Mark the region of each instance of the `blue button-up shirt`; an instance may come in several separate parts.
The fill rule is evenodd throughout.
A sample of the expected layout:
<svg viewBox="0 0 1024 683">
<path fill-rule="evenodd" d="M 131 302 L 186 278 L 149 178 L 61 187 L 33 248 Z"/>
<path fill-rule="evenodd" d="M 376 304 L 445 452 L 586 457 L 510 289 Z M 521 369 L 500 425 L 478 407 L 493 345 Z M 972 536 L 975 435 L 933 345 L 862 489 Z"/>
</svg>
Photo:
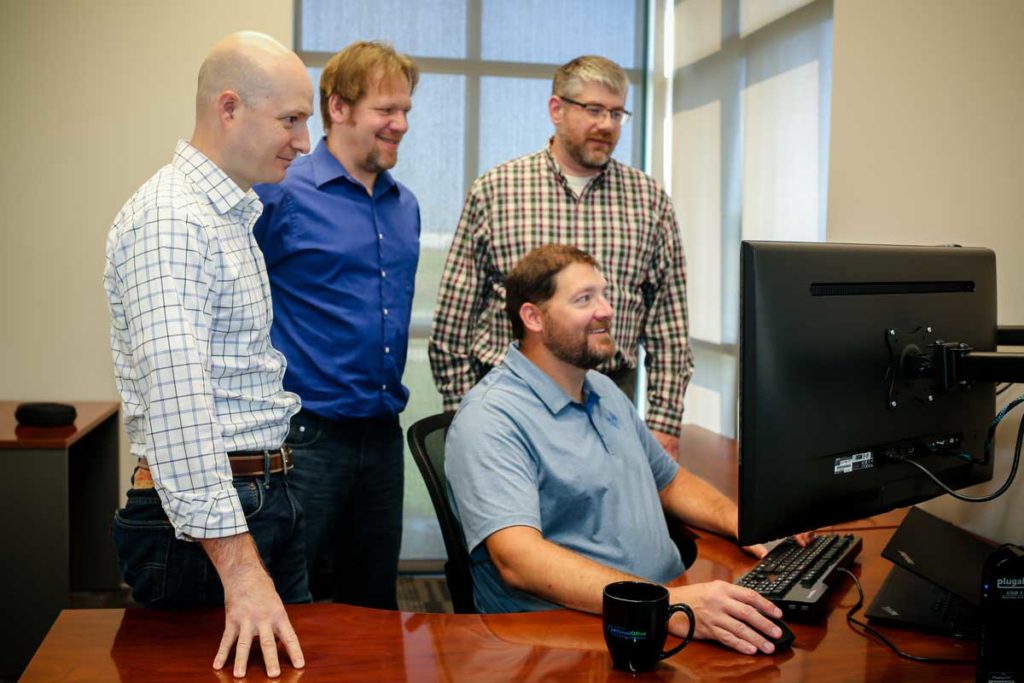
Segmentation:
<svg viewBox="0 0 1024 683">
<path fill-rule="evenodd" d="M 658 444 L 623 393 L 607 377 L 595 371 L 586 373 L 583 404 L 574 400 L 512 344 L 504 360 L 466 395 L 449 431 L 445 451 L 445 467 L 453 508 L 461 523 L 471 557 L 475 600 L 482 613 L 549 609 L 556 606 L 505 585 L 490 559 L 484 540 L 496 531 L 513 526 L 528 526 L 539 530 L 545 539 L 602 564 L 658 583 L 671 580 L 684 570 L 679 553 L 669 535 L 658 492 L 674 479 L 679 467 Z"/>
<path fill-rule="evenodd" d="M 419 254 L 420 216 L 418 202 L 409 189 L 384 172 L 377 176 L 372 197 L 330 152 L 323 138 L 312 153 L 294 162 L 282 184 L 254 186 L 265 208 L 253 231 L 264 254 L 272 292 L 274 319 L 271 342 L 289 359 L 283 386 L 301 396 L 303 407 L 330 419 L 378 417 L 398 414 L 407 404 L 408 392 L 401 382 L 406 360 L 415 275 Z"/>
</svg>

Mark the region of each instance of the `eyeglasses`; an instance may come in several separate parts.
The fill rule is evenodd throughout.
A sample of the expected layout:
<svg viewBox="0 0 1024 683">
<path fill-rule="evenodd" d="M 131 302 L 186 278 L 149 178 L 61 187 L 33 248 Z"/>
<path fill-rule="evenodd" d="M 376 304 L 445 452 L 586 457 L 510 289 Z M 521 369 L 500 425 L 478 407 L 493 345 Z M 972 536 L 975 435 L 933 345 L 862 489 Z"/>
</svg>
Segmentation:
<svg viewBox="0 0 1024 683">
<path fill-rule="evenodd" d="M 627 123 L 632 115 L 632 112 L 624 109 L 609 109 L 601 105 L 592 103 L 584 103 L 559 95 L 559 99 L 582 108 L 594 122 L 602 122 L 607 114 L 613 123 L 623 125 Z"/>
</svg>

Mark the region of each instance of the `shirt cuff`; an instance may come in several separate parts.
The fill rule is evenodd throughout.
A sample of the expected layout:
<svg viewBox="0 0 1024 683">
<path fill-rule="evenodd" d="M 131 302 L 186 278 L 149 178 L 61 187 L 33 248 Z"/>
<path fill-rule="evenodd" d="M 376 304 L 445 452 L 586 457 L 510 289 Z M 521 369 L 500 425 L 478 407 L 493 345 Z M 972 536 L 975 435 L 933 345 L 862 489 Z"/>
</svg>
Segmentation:
<svg viewBox="0 0 1024 683">
<path fill-rule="evenodd" d="M 165 491 L 159 491 L 163 507 L 174 529 L 176 538 L 180 540 L 194 540 L 219 538 L 237 535 L 248 531 L 248 525 L 237 494 L 233 487 L 200 494 L 176 494 L 170 495 Z"/>
<path fill-rule="evenodd" d="M 647 425 L 650 430 L 660 432 L 677 437 L 681 436 L 682 428 L 682 412 L 667 411 L 648 406 L 645 420 Z"/>
</svg>

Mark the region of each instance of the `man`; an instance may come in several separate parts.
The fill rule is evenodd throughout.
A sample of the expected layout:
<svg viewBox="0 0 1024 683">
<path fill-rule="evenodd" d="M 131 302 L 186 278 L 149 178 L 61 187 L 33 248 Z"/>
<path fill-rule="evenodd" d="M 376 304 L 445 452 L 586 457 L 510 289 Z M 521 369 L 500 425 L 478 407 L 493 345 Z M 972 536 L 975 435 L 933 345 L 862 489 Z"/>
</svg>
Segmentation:
<svg viewBox="0 0 1024 683">
<path fill-rule="evenodd" d="M 371 607 L 397 609 L 396 584 L 402 527 L 404 449 L 398 414 L 406 407 L 409 391 L 402 385 L 419 248 L 420 219 L 417 198 L 387 172 L 396 164 L 399 144 L 407 131 L 411 97 L 418 80 L 418 69 L 410 59 L 380 42 L 356 42 L 336 54 L 326 64 L 320 80 L 320 101 L 325 135 L 311 155 L 296 161 L 281 184 L 256 186 L 266 208 L 254 231 L 266 259 L 274 307 L 273 343 L 289 360 L 283 386 L 302 397 L 302 411 L 292 418 L 288 444 L 294 449 L 296 465 L 291 481 L 306 515 L 307 560 L 314 597 Z"/>
<path fill-rule="evenodd" d="M 299 409 L 298 397 L 282 389 L 284 358 L 270 346 L 271 311 L 266 273 L 250 229 L 262 209 L 252 184 L 281 180 L 292 160 L 309 148 L 306 122 L 312 111 L 312 85 L 299 57 L 269 36 L 246 32 L 231 35 L 215 45 L 199 69 L 195 127 L 190 142 L 179 141 L 172 163 L 158 171 L 121 209 L 108 236 L 104 282 L 112 319 L 111 339 L 117 385 L 124 404 L 125 422 L 132 453 L 140 459 L 126 507 L 115 514 L 113 531 L 125 577 L 137 602 L 157 606 L 224 604 L 226 612 L 225 630 L 213 666 L 220 670 L 235 646 L 234 676 L 244 676 L 253 639 L 257 638 L 269 676 L 280 676 L 275 634 L 296 668 L 304 667 L 303 653 L 281 602 L 309 602 L 300 519 L 285 476 L 291 455 L 282 448 L 290 417 Z"/>
<path fill-rule="evenodd" d="M 570 245 L 548 245 L 532 251 L 506 277 L 507 311 L 517 343 L 511 345 L 503 362 L 465 396 L 446 441 L 446 471 L 452 505 L 461 522 L 472 563 L 475 600 L 482 613 L 552 609 L 557 605 L 600 614 L 604 585 L 622 580 L 670 581 L 684 569 L 666 526 L 665 513 L 720 535 L 737 536 L 738 510 L 730 500 L 667 456 L 613 380 L 590 370 L 615 354 L 613 311 L 607 298 L 607 284 L 592 257 Z M 779 629 L 759 612 L 781 617 L 781 611 L 754 591 L 721 581 L 669 588 L 672 602 L 688 603 L 696 616 L 695 637 L 713 639 L 746 654 L 775 649 L 758 631 L 777 638 Z M 685 617 L 677 616 L 669 626 L 677 634 L 685 634 Z M 760 557 L 767 552 L 762 545 L 749 549 Z"/>
<path fill-rule="evenodd" d="M 546 243 L 571 243 L 595 255 L 606 267 L 620 349 L 599 366 L 632 398 L 640 342 L 646 347 L 648 372 L 647 421 L 654 435 L 673 457 L 677 457 L 684 393 L 694 367 L 688 343 L 684 255 L 671 201 L 652 178 L 611 158 L 623 126 L 631 114 L 624 109 L 628 85 L 626 75 L 617 64 L 599 56 L 582 56 L 557 69 L 547 109 L 556 131 L 545 150 L 498 166 L 477 179 L 467 197 L 442 276 L 429 347 L 432 370 L 446 409 L 454 409 L 463 395 L 502 358 L 511 339 L 511 329 L 504 315 L 504 277 L 531 248 Z"/>
</svg>

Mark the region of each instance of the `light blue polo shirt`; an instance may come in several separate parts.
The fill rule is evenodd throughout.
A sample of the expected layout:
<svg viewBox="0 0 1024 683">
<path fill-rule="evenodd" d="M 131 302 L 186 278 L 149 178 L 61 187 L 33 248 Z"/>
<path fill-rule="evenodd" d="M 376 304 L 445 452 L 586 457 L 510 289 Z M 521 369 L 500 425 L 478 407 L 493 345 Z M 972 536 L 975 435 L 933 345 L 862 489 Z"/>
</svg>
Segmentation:
<svg viewBox="0 0 1024 683">
<path fill-rule="evenodd" d="M 584 404 L 574 400 L 512 344 L 503 363 L 493 370 L 464 397 L 447 436 L 445 456 L 449 498 L 462 526 L 471 558 L 476 606 L 483 613 L 550 610 L 558 606 L 506 586 L 491 561 L 483 540 L 495 532 L 513 525 L 537 528 L 546 539 L 597 562 L 661 584 L 679 575 L 684 568 L 677 548 L 670 538 L 657 493 L 672 481 L 679 468 L 654 439 L 628 399 L 609 378 L 595 371 L 588 372 L 583 383 Z"/>
</svg>

